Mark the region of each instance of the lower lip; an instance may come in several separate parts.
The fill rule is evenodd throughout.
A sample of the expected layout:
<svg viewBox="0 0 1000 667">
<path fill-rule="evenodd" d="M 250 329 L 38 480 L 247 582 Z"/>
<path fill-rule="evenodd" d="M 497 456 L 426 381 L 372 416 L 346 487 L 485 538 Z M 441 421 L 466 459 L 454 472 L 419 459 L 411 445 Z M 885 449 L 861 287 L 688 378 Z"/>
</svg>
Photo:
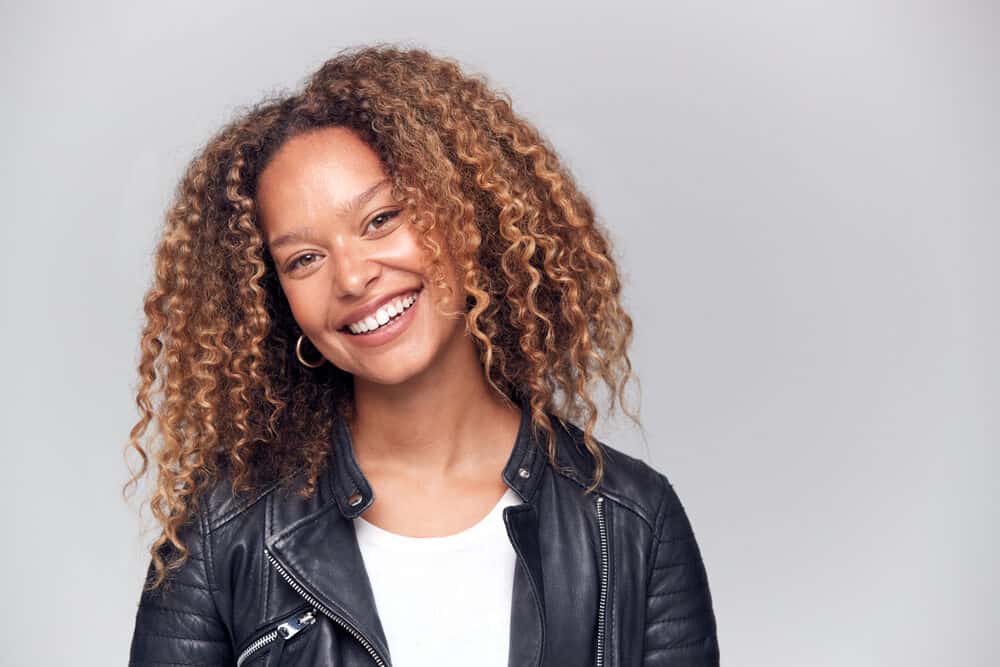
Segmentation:
<svg viewBox="0 0 1000 667">
<path fill-rule="evenodd" d="M 422 299 L 423 288 L 417 293 L 415 302 L 401 315 L 391 320 L 386 324 L 371 332 L 360 334 L 353 334 L 346 330 L 339 332 L 356 345 L 366 347 L 373 347 L 382 345 L 398 337 L 408 328 L 415 316 L 415 311 Z"/>
</svg>

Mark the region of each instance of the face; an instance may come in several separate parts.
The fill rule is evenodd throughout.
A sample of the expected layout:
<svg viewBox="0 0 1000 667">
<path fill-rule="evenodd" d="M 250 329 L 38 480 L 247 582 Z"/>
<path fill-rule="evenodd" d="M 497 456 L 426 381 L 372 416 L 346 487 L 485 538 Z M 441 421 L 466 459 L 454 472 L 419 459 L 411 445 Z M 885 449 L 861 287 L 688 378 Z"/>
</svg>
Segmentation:
<svg viewBox="0 0 1000 667">
<path fill-rule="evenodd" d="M 290 138 L 277 152 L 258 178 L 259 219 L 284 293 L 301 331 L 329 362 L 360 380 L 381 384 L 399 384 L 423 372 L 464 338 L 464 293 L 457 285 L 453 265 L 444 265 L 454 295 L 433 285 L 417 229 L 408 220 L 409 214 L 391 196 L 391 184 L 378 155 L 350 130 L 338 127 L 315 130 Z M 306 345 L 303 353 L 311 362 L 316 353 Z M 438 310 L 457 314 L 449 317 Z"/>
</svg>

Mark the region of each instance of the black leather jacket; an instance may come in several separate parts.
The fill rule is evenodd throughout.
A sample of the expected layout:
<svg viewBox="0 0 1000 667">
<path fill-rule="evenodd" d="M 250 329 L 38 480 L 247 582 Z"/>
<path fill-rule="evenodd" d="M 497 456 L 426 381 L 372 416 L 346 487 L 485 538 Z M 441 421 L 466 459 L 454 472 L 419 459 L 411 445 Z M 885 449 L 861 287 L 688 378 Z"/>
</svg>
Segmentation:
<svg viewBox="0 0 1000 667">
<path fill-rule="evenodd" d="M 520 430 L 502 477 L 524 502 L 503 509 L 507 532 L 517 557 L 513 591 L 508 665 L 512 667 L 559 666 L 657 666 L 696 667 L 720 664 L 715 619 L 705 568 L 687 516 L 667 478 L 641 461 L 604 444 L 606 472 L 597 494 L 582 494 L 593 465 L 577 426 L 551 418 L 558 435 L 558 469 L 551 466 L 544 450 L 544 438 L 532 426 L 523 402 Z M 166 587 L 142 593 L 131 644 L 130 665 L 206 665 L 367 667 L 393 664 L 351 521 L 373 503 L 373 491 L 354 458 L 348 427 L 339 419 L 332 438 L 331 459 L 313 497 L 307 500 L 274 485 L 247 497 L 232 497 L 226 483 L 215 486 L 197 518 L 182 534 L 192 554 Z"/>
</svg>

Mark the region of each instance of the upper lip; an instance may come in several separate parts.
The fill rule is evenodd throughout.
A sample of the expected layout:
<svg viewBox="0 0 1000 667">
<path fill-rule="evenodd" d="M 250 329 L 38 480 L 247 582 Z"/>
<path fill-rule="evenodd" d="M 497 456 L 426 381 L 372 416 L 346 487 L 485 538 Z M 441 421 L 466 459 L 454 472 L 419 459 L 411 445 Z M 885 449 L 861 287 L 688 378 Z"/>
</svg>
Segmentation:
<svg viewBox="0 0 1000 667">
<path fill-rule="evenodd" d="M 413 288 L 411 287 L 372 299 L 367 303 L 348 313 L 341 319 L 338 329 L 345 329 L 351 324 L 365 319 L 370 316 L 374 316 L 378 309 L 390 302 L 406 294 L 417 292 L 422 288 L 420 287 Z"/>
</svg>

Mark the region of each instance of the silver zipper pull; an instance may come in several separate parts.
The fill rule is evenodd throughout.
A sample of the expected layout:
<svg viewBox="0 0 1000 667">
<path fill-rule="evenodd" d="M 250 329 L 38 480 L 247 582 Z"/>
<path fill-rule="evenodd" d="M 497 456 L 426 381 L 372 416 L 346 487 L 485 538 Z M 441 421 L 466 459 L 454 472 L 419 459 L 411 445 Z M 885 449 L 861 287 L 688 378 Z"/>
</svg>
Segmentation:
<svg viewBox="0 0 1000 667">
<path fill-rule="evenodd" d="M 304 628 L 314 623 L 316 619 L 314 611 L 308 611 L 297 619 L 294 619 L 281 624 L 277 627 L 277 631 L 280 637 L 284 640 L 288 640 L 294 636 Z"/>
</svg>

